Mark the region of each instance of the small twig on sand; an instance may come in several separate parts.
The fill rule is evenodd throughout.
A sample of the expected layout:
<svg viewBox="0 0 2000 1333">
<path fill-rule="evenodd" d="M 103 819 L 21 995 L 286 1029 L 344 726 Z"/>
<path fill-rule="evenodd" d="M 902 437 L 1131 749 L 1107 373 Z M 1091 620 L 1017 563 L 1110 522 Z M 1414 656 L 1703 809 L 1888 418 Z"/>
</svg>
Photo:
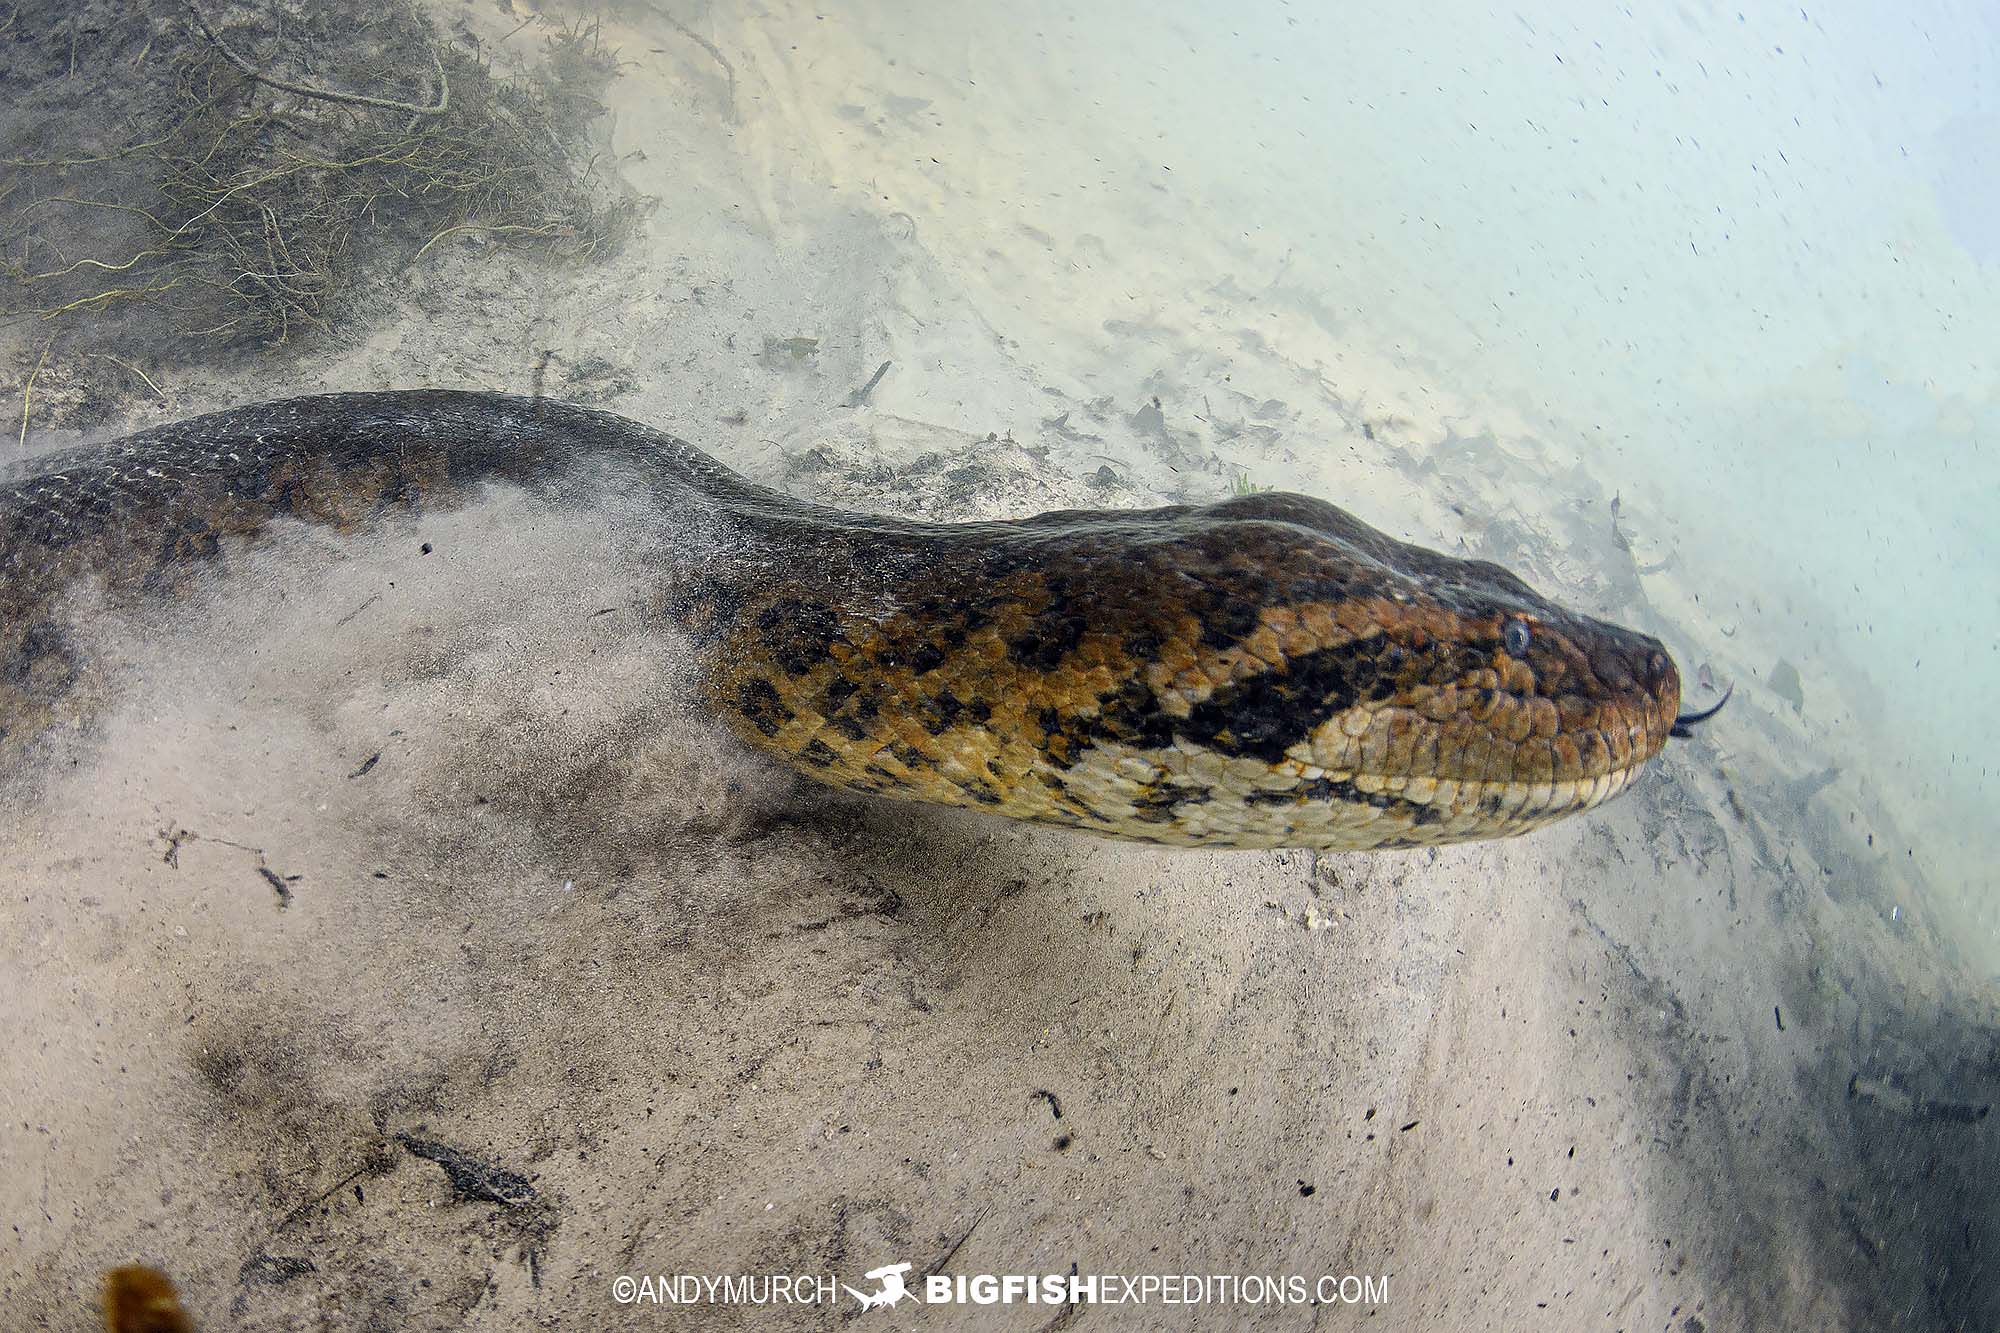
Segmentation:
<svg viewBox="0 0 2000 1333">
<path fill-rule="evenodd" d="M 969 1239 L 973 1232 L 991 1210 L 991 1203 L 982 1208 L 965 1230 L 943 1255 L 926 1271 L 926 1277 L 941 1273 Z"/>
<path fill-rule="evenodd" d="M 736 75 L 732 65 L 715 44 L 686 26 L 655 5 L 653 11 L 657 17 L 689 40 L 703 48 L 721 68 L 726 78 L 725 111 L 727 119 L 732 123 L 736 121 L 735 98 Z"/>
<path fill-rule="evenodd" d="M 412 266 L 436 243 L 450 236 L 475 232 L 485 232 L 491 234 L 506 234 L 523 233 L 540 236 L 563 235 L 567 229 L 557 224 L 531 225 L 475 222 L 449 227 L 439 232 L 418 249 L 409 262 Z"/>
<path fill-rule="evenodd" d="M 281 80 L 256 69 L 222 42 L 193 1 L 189 0 L 189 9 L 202 33 L 220 54 L 248 78 L 280 90 L 315 99 L 401 112 L 417 116 L 433 116 L 445 113 L 449 104 L 449 84 L 441 59 L 432 51 L 439 82 L 439 93 L 436 105 L 428 106 L 354 93 L 340 92 Z"/>
<path fill-rule="evenodd" d="M 138 376 L 162 401 L 168 401 L 168 395 L 140 368 L 115 356 L 103 353 L 87 353 L 88 357 L 108 360 Z"/>
<path fill-rule="evenodd" d="M 25 437 L 29 421 L 33 387 L 39 375 L 54 340 L 53 337 L 46 342 L 24 389 L 21 429 L 17 446 L 21 451 L 25 452 Z"/>
<path fill-rule="evenodd" d="M 277 1223 L 273 1231 L 282 1232 L 310 1213 L 352 1183 L 365 1175 L 380 1173 L 384 1168 L 384 1156 L 379 1151 L 371 1154 L 363 1164 L 348 1173 L 315 1197 L 300 1204 Z"/>
<path fill-rule="evenodd" d="M 878 367 L 867 383 L 850 395 L 844 406 L 851 408 L 858 407 L 863 404 L 891 367 L 892 362 L 886 359 Z"/>
<path fill-rule="evenodd" d="M 336 622 L 336 628 L 343 626 L 351 621 L 369 606 L 381 599 L 381 594 L 377 593 L 372 595 L 348 614 Z"/>
<path fill-rule="evenodd" d="M 257 858 L 257 873 L 276 893 L 280 911 L 288 907 L 293 895 L 292 884 L 303 877 L 299 875 L 282 875 L 269 866 L 263 849 L 224 838 L 201 835 L 185 828 L 176 830 L 170 825 L 159 833 L 159 837 L 169 842 L 163 858 L 166 865 L 179 869 L 178 853 L 185 844 L 199 840 L 210 842 L 252 854 Z"/>
<path fill-rule="evenodd" d="M 266 865 L 261 864 L 257 867 L 259 873 L 276 893 L 280 910 L 289 906 L 292 896 L 292 891 L 286 879 Z"/>
</svg>

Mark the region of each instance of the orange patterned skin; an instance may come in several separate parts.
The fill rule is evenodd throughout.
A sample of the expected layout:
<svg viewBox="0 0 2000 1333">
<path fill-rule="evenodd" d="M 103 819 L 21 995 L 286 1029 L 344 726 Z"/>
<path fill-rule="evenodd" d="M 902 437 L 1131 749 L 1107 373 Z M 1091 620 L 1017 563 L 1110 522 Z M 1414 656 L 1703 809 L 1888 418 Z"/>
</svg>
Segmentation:
<svg viewBox="0 0 2000 1333">
<path fill-rule="evenodd" d="M 193 1333 L 194 1325 L 181 1304 L 172 1282 L 157 1269 L 142 1265 L 127 1265 L 108 1271 L 105 1276 L 103 1302 L 105 1333 Z"/>
</svg>

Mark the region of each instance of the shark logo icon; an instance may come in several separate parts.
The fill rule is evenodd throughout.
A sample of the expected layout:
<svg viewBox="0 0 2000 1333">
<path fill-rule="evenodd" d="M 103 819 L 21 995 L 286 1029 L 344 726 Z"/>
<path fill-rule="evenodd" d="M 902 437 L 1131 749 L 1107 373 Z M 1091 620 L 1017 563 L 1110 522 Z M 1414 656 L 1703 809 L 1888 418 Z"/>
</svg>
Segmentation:
<svg viewBox="0 0 2000 1333">
<path fill-rule="evenodd" d="M 869 1271 L 864 1275 L 866 1279 L 880 1283 L 879 1289 L 871 1294 L 843 1284 L 843 1289 L 858 1300 L 863 1311 L 878 1308 L 894 1308 L 903 1298 L 916 1299 L 905 1283 L 904 1276 L 913 1266 L 909 1261 L 882 1266 Z"/>
</svg>

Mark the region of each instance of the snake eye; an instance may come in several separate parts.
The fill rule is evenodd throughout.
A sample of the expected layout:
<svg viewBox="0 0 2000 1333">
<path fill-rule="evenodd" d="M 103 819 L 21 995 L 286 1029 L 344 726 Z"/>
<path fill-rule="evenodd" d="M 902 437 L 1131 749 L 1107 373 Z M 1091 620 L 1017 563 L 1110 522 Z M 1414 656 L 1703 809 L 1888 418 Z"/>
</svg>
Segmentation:
<svg viewBox="0 0 2000 1333">
<path fill-rule="evenodd" d="M 1525 657 L 1530 647 L 1532 639 L 1530 628 L 1524 621 L 1517 619 L 1509 619 L 1502 627 L 1502 646 L 1509 655 L 1516 658 Z"/>
</svg>

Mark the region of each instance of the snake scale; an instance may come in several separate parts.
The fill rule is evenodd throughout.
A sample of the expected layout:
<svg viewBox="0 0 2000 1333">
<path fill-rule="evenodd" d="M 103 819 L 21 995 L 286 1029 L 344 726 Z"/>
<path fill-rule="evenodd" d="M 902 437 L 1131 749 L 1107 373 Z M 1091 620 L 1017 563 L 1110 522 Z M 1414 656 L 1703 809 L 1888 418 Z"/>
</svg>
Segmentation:
<svg viewBox="0 0 2000 1333">
<path fill-rule="evenodd" d="M 1276 492 L 1141 511 L 1061 511 L 1010 522 L 932 524 L 862 515 L 796 500 L 747 481 L 686 442 L 603 411 L 490 393 L 416 390 L 306 397 L 231 410 L 36 459 L 0 485 L 0 771 L 29 772 L 53 735 L 86 725 L 115 689 L 118 665 L 91 653 L 76 621 L 79 589 L 116 600 L 167 597 L 289 521 L 368 533 L 387 514 L 460 506 L 498 484 L 585 509 L 608 482 L 662 516 L 694 516 L 724 540 L 732 556 L 660 583 L 661 632 L 685 635 L 709 706 L 748 744 L 835 788 L 949 805 L 1151 843 L 1232 847 L 1392 848 L 1515 835 L 1612 798 L 1685 726 L 1676 667 L 1657 639 L 1562 609 L 1495 564 L 1457 559 L 1393 540 L 1323 500 Z"/>
</svg>

